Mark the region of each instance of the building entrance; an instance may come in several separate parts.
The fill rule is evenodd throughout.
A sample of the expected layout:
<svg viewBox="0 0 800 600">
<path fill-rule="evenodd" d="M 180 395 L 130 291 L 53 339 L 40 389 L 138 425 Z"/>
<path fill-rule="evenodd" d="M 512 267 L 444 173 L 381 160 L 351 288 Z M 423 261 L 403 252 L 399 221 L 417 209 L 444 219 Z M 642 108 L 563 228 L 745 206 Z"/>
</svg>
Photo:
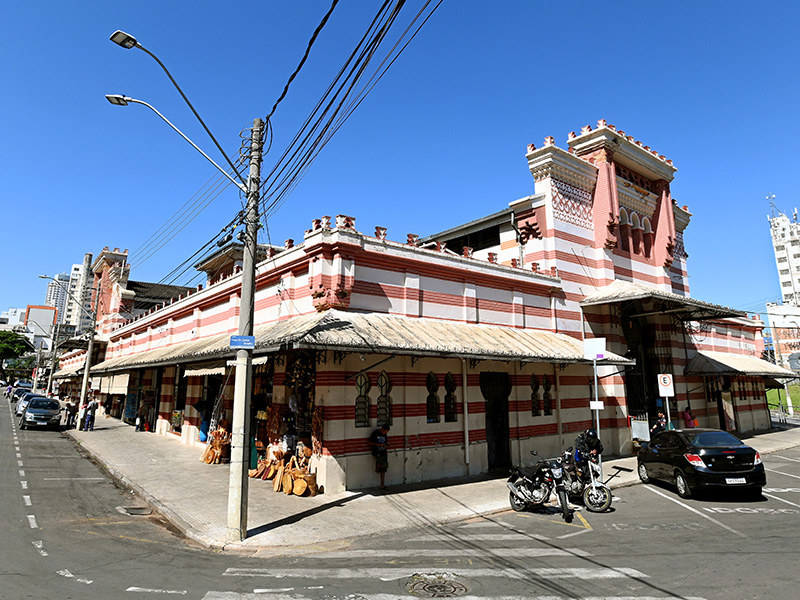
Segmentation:
<svg viewBox="0 0 800 600">
<path fill-rule="evenodd" d="M 510 465 L 510 458 L 509 405 L 508 399 L 511 391 L 511 382 L 508 373 L 502 372 L 481 372 L 480 377 L 480 388 L 485 401 L 485 421 L 489 469 L 506 467 Z"/>
</svg>

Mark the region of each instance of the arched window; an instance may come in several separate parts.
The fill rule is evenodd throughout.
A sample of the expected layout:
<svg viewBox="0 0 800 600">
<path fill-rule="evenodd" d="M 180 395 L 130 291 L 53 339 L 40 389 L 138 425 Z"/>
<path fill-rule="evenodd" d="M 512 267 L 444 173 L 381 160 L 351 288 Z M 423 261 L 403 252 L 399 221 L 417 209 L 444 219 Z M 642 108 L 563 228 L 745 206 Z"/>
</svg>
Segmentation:
<svg viewBox="0 0 800 600">
<path fill-rule="evenodd" d="M 452 374 L 448 372 L 445 377 L 445 381 L 444 385 L 445 389 L 444 404 L 444 418 L 445 422 L 453 422 L 457 421 L 457 406 L 456 397 L 454 393 L 457 387 L 456 381 Z"/>
<path fill-rule="evenodd" d="M 392 388 L 392 384 L 386 372 L 382 371 L 379 376 L 377 381 L 380 393 L 377 402 L 377 423 L 379 426 L 384 424 L 391 425 L 393 420 L 392 413 L 392 403 L 389 394 Z"/>
<path fill-rule="evenodd" d="M 371 387 L 368 375 L 364 373 L 359 373 L 356 377 L 356 382 L 357 396 L 355 400 L 355 427 L 367 427 L 370 425 L 369 416 L 370 402 L 368 394 Z"/>
<path fill-rule="evenodd" d="M 619 240 L 621 249 L 626 252 L 630 252 L 630 225 L 626 209 L 620 207 L 619 224 L 620 222 L 619 231 Z"/>
<path fill-rule="evenodd" d="M 650 258 L 653 244 L 653 239 L 654 235 L 652 229 L 650 221 L 646 216 L 642 221 L 643 233 L 643 249 L 644 255 L 648 258 Z"/>
<path fill-rule="evenodd" d="M 635 254 L 640 254 L 642 250 L 642 231 L 638 214 L 632 212 L 630 216 L 631 228 L 631 251 Z"/>
</svg>

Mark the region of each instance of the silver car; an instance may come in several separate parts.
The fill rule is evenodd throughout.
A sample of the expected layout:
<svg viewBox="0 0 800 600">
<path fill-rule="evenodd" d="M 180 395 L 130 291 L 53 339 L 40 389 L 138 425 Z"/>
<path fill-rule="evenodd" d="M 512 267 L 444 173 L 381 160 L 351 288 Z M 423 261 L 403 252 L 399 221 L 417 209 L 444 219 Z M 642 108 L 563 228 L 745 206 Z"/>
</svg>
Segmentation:
<svg viewBox="0 0 800 600">
<path fill-rule="evenodd" d="M 61 420 L 61 408 L 59 402 L 56 400 L 40 397 L 33 397 L 22 414 L 19 425 L 20 430 L 29 427 L 45 427 L 60 428 Z"/>
</svg>

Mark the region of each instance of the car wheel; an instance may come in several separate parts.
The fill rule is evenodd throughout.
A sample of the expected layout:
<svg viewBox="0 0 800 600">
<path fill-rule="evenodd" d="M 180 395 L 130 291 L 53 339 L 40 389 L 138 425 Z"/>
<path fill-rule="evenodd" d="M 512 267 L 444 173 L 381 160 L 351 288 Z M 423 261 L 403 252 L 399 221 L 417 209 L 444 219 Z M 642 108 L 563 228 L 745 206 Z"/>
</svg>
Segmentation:
<svg viewBox="0 0 800 600">
<path fill-rule="evenodd" d="M 678 495 L 682 498 L 689 498 L 691 495 L 691 490 L 683 474 L 678 471 L 675 475 L 675 483 L 677 490 Z"/>
<path fill-rule="evenodd" d="M 650 477 L 645 464 L 640 462 L 638 465 L 638 473 L 640 480 L 644 483 L 650 483 Z"/>
<path fill-rule="evenodd" d="M 22 430 L 26 429 L 26 424 L 25 426 L 24 420 L 21 420 L 19 424 L 19 429 Z"/>
</svg>

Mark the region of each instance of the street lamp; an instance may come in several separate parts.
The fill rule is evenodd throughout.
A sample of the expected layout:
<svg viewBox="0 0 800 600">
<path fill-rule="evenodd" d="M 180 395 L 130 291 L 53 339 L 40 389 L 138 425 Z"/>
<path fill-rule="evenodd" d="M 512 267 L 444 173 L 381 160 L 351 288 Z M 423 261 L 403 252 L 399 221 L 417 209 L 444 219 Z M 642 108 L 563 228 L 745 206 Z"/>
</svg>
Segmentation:
<svg viewBox="0 0 800 600">
<path fill-rule="evenodd" d="M 170 121 L 154 107 L 146 102 L 122 95 L 106 95 L 105 97 L 111 104 L 119 106 L 126 106 L 130 103 L 135 103 L 143 105 L 149 108 L 155 113 L 193 147 L 199 152 L 236 186 L 247 194 L 247 187 L 242 183 L 236 181 L 224 170 Z"/>
<path fill-rule="evenodd" d="M 84 401 L 87 393 L 88 387 L 89 373 L 91 362 L 97 315 L 97 302 L 94 309 L 91 313 L 83 307 L 83 303 L 78 301 L 61 283 L 54 278 L 44 275 L 39 275 L 39 278 L 45 279 L 49 279 L 56 282 L 79 307 L 86 314 L 91 317 L 91 327 L 89 331 L 89 337 L 86 357 L 79 399 L 79 403 Z M 92 288 L 92 291 L 100 291 L 96 288 Z"/>
<path fill-rule="evenodd" d="M 168 70 L 154 54 L 143 47 L 133 36 L 118 30 L 109 39 L 125 49 L 139 48 L 153 58 L 162 68 L 233 170 L 241 184 L 237 182 L 176 127 L 149 104 L 126 96 L 111 95 L 106 97 L 112 104 L 124 106 L 131 102 L 145 105 L 152 110 L 186 140 L 241 190 L 246 193 L 247 201 L 244 213 L 245 233 L 243 249 L 242 281 L 238 329 L 239 336 L 253 337 L 256 250 L 259 215 L 258 211 L 264 123 L 261 119 L 255 118 L 251 135 L 249 173 L 246 183 Z M 249 482 L 249 421 L 248 417 L 252 367 L 252 348 L 240 348 L 236 350 L 234 394 L 227 523 L 227 541 L 241 541 L 247 537 L 247 505 Z"/>
</svg>

